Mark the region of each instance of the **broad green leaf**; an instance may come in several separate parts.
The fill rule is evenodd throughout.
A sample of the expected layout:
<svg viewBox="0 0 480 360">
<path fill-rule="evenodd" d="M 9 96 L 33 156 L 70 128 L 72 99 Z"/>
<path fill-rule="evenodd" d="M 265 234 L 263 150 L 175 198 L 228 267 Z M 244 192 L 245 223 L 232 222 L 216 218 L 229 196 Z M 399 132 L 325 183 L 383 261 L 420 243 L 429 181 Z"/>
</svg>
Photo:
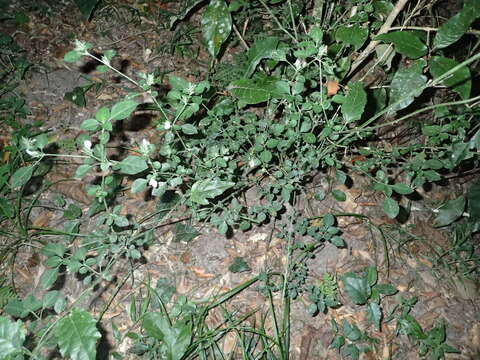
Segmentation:
<svg viewBox="0 0 480 360">
<path fill-rule="evenodd" d="M 226 190 L 233 186 L 236 183 L 223 181 L 217 178 L 212 179 L 206 179 L 198 181 L 192 185 L 190 196 L 190 200 L 196 203 L 204 205 L 208 205 L 208 200 L 220 195 Z"/>
<path fill-rule="evenodd" d="M 335 33 L 335 40 L 353 46 L 355 51 L 356 50 L 362 47 L 362 46 L 368 37 L 368 31 L 369 33 L 368 27 L 362 27 L 357 24 L 351 26 L 340 26 Z"/>
<path fill-rule="evenodd" d="M 142 326 L 145 330 L 147 335 L 156 339 L 163 342 L 165 329 L 168 329 L 165 331 L 169 331 L 170 325 L 168 321 L 161 313 L 157 312 L 148 312 L 143 318 L 142 322 Z"/>
<path fill-rule="evenodd" d="M 111 120 L 121 120 L 126 118 L 131 115 L 138 105 L 139 104 L 135 101 L 131 100 L 126 100 L 119 102 L 114 105 L 111 110 L 110 117 Z"/>
<path fill-rule="evenodd" d="M 85 19 L 89 19 L 94 9 L 99 1 L 100 0 L 74 0 L 75 3 L 82 15 Z"/>
<path fill-rule="evenodd" d="M 6 313 L 12 316 L 17 317 L 24 317 L 28 315 L 28 311 L 25 311 L 25 309 L 21 300 L 15 299 L 11 299 L 3 309 Z"/>
<path fill-rule="evenodd" d="M 467 192 L 468 206 L 468 211 L 469 215 L 472 219 L 477 221 L 480 220 L 480 183 L 475 183 L 470 186 Z"/>
<path fill-rule="evenodd" d="M 365 91 L 361 82 L 355 82 L 350 84 L 348 93 L 344 98 L 341 106 L 341 110 L 345 120 L 348 123 L 360 119 L 364 111 L 367 100 L 367 96 Z"/>
<path fill-rule="evenodd" d="M 58 277 L 59 270 L 58 268 L 54 268 L 52 269 L 48 269 L 44 271 L 40 278 L 40 285 L 42 289 L 47 289 L 51 287 L 56 281 Z"/>
<path fill-rule="evenodd" d="M 60 292 L 57 290 L 46 292 L 42 299 L 42 307 L 43 309 L 47 309 L 53 307 L 57 301 L 60 295 Z"/>
<path fill-rule="evenodd" d="M 194 135 L 198 133 L 198 131 L 196 127 L 194 125 L 190 124 L 183 124 L 181 128 L 183 133 L 187 135 Z"/>
<path fill-rule="evenodd" d="M 203 38 L 206 44 L 208 51 L 212 57 L 217 57 L 223 43 L 229 37 L 232 27 L 232 19 L 227 5 L 224 0 L 211 0 L 210 2 L 204 11 L 201 22 L 202 28 Z"/>
<path fill-rule="evenodd" d="M 348 294 L 350 298 L 354 303 L 358 305 L 362 305 L 366 303 L 369 298 L 371 294 L 371 288 L 366 277 L 361 277 L 351 272 L 345 274 L 342 278 L 346 293 Z"/>
<path fill-rule="evenodd" d="M 273 37 L 269 37 L 258 39 L 247 52 L 248 64 L 244 77 L 249 78 L 254 72 L 259 63 L 264 59 L 273 59 L 279 61 L 285 60 L 288 48 L 279 48 L 280 41 L 279 38 L 271 36 Z"/>
<path fill-rule="evenodd" d="M 188 81 L 182 78 L 176 76 L 170 75 L 169 78 L 169 82 L 172 87 L 172 89 L 179 90 L 183 91 L 190 87 L 193 84 Z"/>
<path fill-rule="evenodd" d="M 105 107 L 101 107 L 96 113 L 95 117 L 98 121 L 103 123 L 109 119 L 110 119 L 111 113 L 110 115 L 110 111 L 107 107 L 103 106 Z"/>
<path fill-rule="evenodd" d="M 140 173 L 148 168 L 148 166 L 146 162 L 143 158 L 138 156 L 131 155 L 121 161 L 117 164 L 116 163 L 115 168 L 118 168 L 122 173 L 130 175 L 134 175 Z"/>
<path fill-rule="evenodd" d="M 434 222 L 435 227 L 440 227 L 449 225 L 461 217 L 465 209 L 466 199 L 462 196 L 455 199 L 447 201 L 443 206 L 439 208 L 438 214 Z"/>
<path fill-rule="evenodd" d="M 267 101 L 273 98 L 286 98 L 289 94 L 289 86 L 285 81 L 279 80 L 273 77 L 263 76 L 259 76 L 251 79 L 243 78 L 233 82 L 228 88 L 232 93 L 236 97 L 245 104 L 256 104 Z"/>
<path fill-rule="evenodd" d="M 25 185 L 31 178 L 33 174 L 34 168 L 34 166 L 27 166 L 17 169 L 15 172 L 12 176 L 10 180 L 10 185 L 12 188 L 16 188 Z"/>
<path fill-rule="evenodd" d="M 60 319 L 56 326 L 55 331 L 60 352 L 65 357 L 74 360 L 94 360 L 96 357 L 96 345 L 97 341 L 102 336 L 96 327 L 96 320 L 91 316 L 89 312 L 75 308 L 73 308 L 71 314 L 65 317 Z"/>
<path fill-rule="evenodd" d="M 82 211 L 80 207 L 75 204 L 69 204 L 69 205 L 65 211 L 64 211 L 63 215 L 66 219 L 71 220 L 81 217 L 82 213 Z"/>
<path fill-rule="evenodd" d="M 12 359 L 14 355 L 21 353 L 23 345 L 26 335 L 25 331 L 24 326 L 21 320 L 14 322 L 4 316 L 0 316 L 0 359 Z"/>
<path fill-rule="evenodd" d="M 389 217 L 393 219 L 399 214 L 399 210 L 400 210 L 398 203 L 393 199 L 389 197 L 385 198 L 382 205 L 384 211 L 387 215 Z"/>
<path fill-rule="evenodd" d="M 380 40 L 389 43 L 393 43 L 397 52 L 409 58 L 414 59 L 418 58 L 427 54 L 427 46 L 416 36 L 412 32 L 402 31 L 397 31 L 384 34 L 377 36 L 375 40 Z"/>
<path fill-rule="evenodd" d="M 233 261 L 228 268 L 230 272 L 234 273 L 247 272 L 251 270 L 250 266 L 248 264 L 242 257 L 235 257 Z"/>
<path fill-rule="evenodd" d="M 419 96 L 423 92 L 427 79 L 422 73 L 421 61 L 410 67 L 399 69 L 395 74 L 390 85 L 390 100 L 389 105 L 397 104 L 391 108 L 391 112 L 400 110 L 410 105 L 414 100 L 414 98 Z"/>
<path fill-rule="evenodd" d="M 380 324 L 382 317 L 382 311 L 379 305 L 373 302 L 369 302 L 367 305 L 367 319 L 373 324 L 374 324 L 378 331 L 379 329 L 380 331 Z"/>
<path fill-rule="evenodd" d="M 442 84 L 450 88 L 459 94 L 462 99 L 468 99 L 470 96 L 471 88 L 472 84 L 470 71 L 468 67 L 464 66 L 459 69 L 442 81 Z M 455 60 L 440 56 L 433 56 L 429 62 L 430 71 L 434 79 L 439 77 L 459 64 Z"/>
<path fill-rule="evenodd" d="M 376 284 L 373 288 L 381 294 L 389 296 L 389 295 L 393 295 L 399 291 L 392 285 L 390 284 Z"/>
<path fill-rule="evenodd" d="M 369 266 L 367 269 L 367 277 L 368 283 L 370 286 L 374 286 L 376 283 L 378 278 L 378 274 L 377 270 L 375 266 Z"/>
<path fill-rule="evenodd" d="M 461 11 L 452 17 L 445 23 L 441 25 L 434 39 L 433 43 L 434 49 L 442 49 L 458 41 L 465 33 L 476 18 L 480 16 L 480 1 L 476 0 L 467 0 L 465 3 Z"/>
<path fill-rule="evenodd" d="M 174 231 L 175 235 L 174 242 L 189 242 L 201 234 L 198 232 L 193 226 L 186 224 L 181 223 L 177 223 L 175 226 Z"/>
<path fill-rule="evenodd" d="M 346 319 L 342 319 L 342 326 L 345 337 L 352 341 L 356 341 L 360 339 L 362 335 L 361 331 L 356 324 L 353 324 L 349 323 Z"/>
</svg>

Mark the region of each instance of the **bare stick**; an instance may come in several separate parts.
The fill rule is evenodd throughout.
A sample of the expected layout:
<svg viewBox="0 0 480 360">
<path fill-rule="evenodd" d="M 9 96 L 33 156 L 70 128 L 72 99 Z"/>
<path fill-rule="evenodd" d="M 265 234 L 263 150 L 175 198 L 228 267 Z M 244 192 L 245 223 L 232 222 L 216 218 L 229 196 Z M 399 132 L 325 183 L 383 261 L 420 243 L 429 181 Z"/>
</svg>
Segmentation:
<svg viewBox="0 0 480 360">
<path fill-rule="evenodd" d="M 385 22 L 379 30 L 375 37 L 384 33 L 388 32 L 391 26 L 400 12 L 402 11 L 408 1 L 409 0 L 399 0 L 387 18 Z M 353 73 L 373 51 L 379 43 L 379 41 L 372 40 L 368 45 L 362 52 L 352 65 L 352 66 L 348 74 L 349 75 Z"/>
</svg>

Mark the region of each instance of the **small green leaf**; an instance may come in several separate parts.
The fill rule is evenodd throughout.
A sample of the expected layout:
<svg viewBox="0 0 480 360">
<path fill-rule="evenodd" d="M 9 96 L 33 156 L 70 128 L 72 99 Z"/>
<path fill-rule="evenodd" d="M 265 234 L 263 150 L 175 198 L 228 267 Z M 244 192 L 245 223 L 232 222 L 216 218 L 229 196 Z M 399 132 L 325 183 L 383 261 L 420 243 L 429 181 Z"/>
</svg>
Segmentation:
<svg viewBox="0 0 480 360">
<path fill-rule="evenodd" d="M 96 131 L 100 128 L 100 124 L 98 121 L 98 120 L 91 118 L 92 119 L 87 119 L 82 122 L 80 126 L 80 127 L 82 130 L 91 131 Z"/>
<path fill-rule="evenodd" d="M 471 218 L 476 221 L 480 220 L 480 183 L 476 183 L 471 185 L 468 189 L 467 193 L 468 207 L 468 213 Z"/>
<path fill-rule="evenodd" d="M 376 326 L 377 330 L 380 330 L 380 324 L 382 317 L 382 311 L 379 305 L 373 302 L 369 302 L 367 305 L 367 318 L 370 322 Z"/>
<path fill-rule="evenodd" d="M 447 201 L 443 206 L 439 208 L 438 214 L 434 222 L 434 226 L 439 227 L 445 226 L 449 225 L 461 217 L 465 209 L 466 200 L 464 196 L 461 196 L 455 199 Z"/>
<path fill-rule="evenodd" d="M 380 40 L 386 42 L 395 44 L 395 50 L 399 53 L 409 58 L 414 59 L 418 58 L 427 54 L 427 47 L 413 32 L 401 31 L 397 31 L 384 34 L 377 36 L 375 40 Z"/>
<path fill-rule="evenodd" d="M 78 8 L 85 19 L 89 19 L 99 0 L 74 0 L 75 3 Z"/>
<path fill-rule="evenodd" d="M 71 220 L 81 217 L 82 213 L 82 211 L 80 207 L 75 204 L 70 204 L 66 210 L 64 211 L 63 215 L 66 219 Z"/>
<path fill-rule="evenodd" d="M 206 179 L 198 181 L 192 185 L 190 196 L 190 200 L 196 203 L 203 205 L 208 205 L 208 200 L 220 195 L 226 190 L 236 184 L 235 183 L 223 181 L 217 178 L 212 179 Z"/>
<path fill-rule="evenodd" d="M 392 189 L 399 194 L 400 194 L 404 195 L 413 193 L 413 191 L 408 185 L 400 183 L 399 183 L 391 186 Z"/>
<path fill-rule="evenodd" d="M 267 150 L 265 150 L 260 153 L 260 158 L 264 163 L 268 163 L 272 160 L 273 156 L 271 152 Z"/>
<path fill-rule="evenodd" d="M 233 261 L 229 267 L 229 271 L 233 273 L 247 272 L 251 270 L 251 269 L 247 262 L 241 257 L 235 257 Z"/>
<path fill-rule="evenodd" d="M 134 112 L 138 105 L 138 103 L 132 100 L 127 100 L 116 103 L 113 107 L 111 111 L 110 118 L 112 120 L 120 120 L 124 119 L 128 117 Z"/>
<path fill-rule="evenodd" d="M 13 205 L 6 199 L 4 198 L 0 198 L 0 215 L 2 215 L 6 217 L 11 218 L 15 216 L 15 209 Z"/>
<path fill-rule="evenodd" d="M 83 164 L 78 167 L 75 173 L 75 178 L 81 179 L 82 178 L 91 170 L 93 166 L 91 165 Z"/>
<path fill-rule="evenodd" d="M 256 104 L 267 101 L 273 98 L 286 98 L 289 94 L 289 90 L 288 83 L 273 77 L 263 76 L 257 76 L 251 79 L 243 78 L 233 82 L 227 89 L 232 92 L 232 94 L 245 104 Z"/>
<path fill-rule="evenodd" d="M 132 183 L 131 190 L 132 193 L 137 193 L 143 191 L 146 187 L 148 180 L 146 179 L 141 178 L 137 179 Z"/>
<path fill-rule="evenodd" d="M 103 106 L 105 107 L 101 107 L 96 113 L 95 118 L 99 121 L 97 122 L 103 123 L 110 119 L 110 111 L 107 107 Z"/>
<path fill-rule="evenodd" d="M 232 27 L 232 19 L 227 5 L 224 0 L 211 0 L 205 9 L 201 20 L 203 37 L 208 51 L 212 57 L 217 57 L 217 56 L 224 41 L 229 37 Z"/>
<path fill-rule="evenodd" d="M 94 360 L 96 357 L 96 346 L 97 340 L 101 338 L 101 334 L 96 327 L 96 322 L 89 312 L 75 308 L 74 307 L 70 315 L 60 319 L 56 325 L 55 331 L 60 352 L 63 357 L 72 359 L 73 360 Z"/>
<path fill-rule="evenodd" d="M 143 158 L 138 156 L 130 155 L 117 164 L 116 163 L 115 168 L 121 170 L 119 171 L 125 174 L 132 175 L 134 175 L 140 173 L 148 168 L 148 164 L 146 162 Z"/>
<path fill-rule="evenodd" d="M 400 209 L 398 204 L 394 199 L 387 197 L 383 202 L 383 209 L 387 216 L 393 219 L 399 214 Z"/>
<path fill-rule="evenodd" d="M 341 106 L 341 110 L 345 120 L 348 123 L 360 119 L 364 111 L 367 100 L 367 96 L 365 91 L 361 82 L 355 82 L 350 84 L 348 93 L 345 97 Z"/>
<path fill-rule="evenodd" d="M 194 125 L 190 124 L 186 123 L 188 124 L 183 124 L 181 128 L 183 133 L 187 135 L 194 135 L 198 133 L 198 131 L 196 127 Z"/>
<path fill-rule="evenodd" d="M 72 63 L 77 61 L 81 59 L 82 55 L 78 52 L 74 50 L 67 52 L 64 56 L 64 61 Z"/>
<path fill-rule="evenodd" d="M 200 234 L 193 226 L 186 224 L 181 223 L 177 223 L 175 226 L 174 233 L 175 231 L 175 236 L 174 241 L 177 242 L 189 242 L 200 235 Z"/>
<path fill-rule="evenodd" d="M 26 166 L 18 169 L 15 172 L 12 176 L 10 180 L 10 186 L 14 189 L 24 185 L 30 180 L 33 174 L 34 170 L 34 166 Z"/>
<path fill-rule="evenodd" d="M 335 190 L 332 190 L 332 195 L 334 198 L 336 200 L 341 202 L 346 201 L 346 194 L 342 191 L 337 189 L 333 189 Z"/>
<path fill-rule="evenodd" d="M 25 340 L 26 334 L 23 323 L 20 319 L 14 322 L 4 316 L 0 316 L 0 355 L 2 359 L 14 359 L 14 356 L 22 353 L 23 348 L 23 344 Z M 18 358 L 24 358 L 22 356 Z"/>
<path fill-rule="evenodd" d="M 370 286 L 374 286 L 376 283 L 378 278 L 378 274 L 377 270 L 375 266 L 369 266 L 367 269 L 367 277 L 368 283 Z"/>
<path fill-rule="evenodd" d="M 376 284 L 374 287 L 374 289 L 378 291 L 381 294 L 386 295 L 388 296 L 393 295 L 399 291 L 392 285 L 390 284 Z"/>
<path fill-rule="evenodd" d="M 470 71 L 468 67 L 464 66 L 459 69 L 449 76 L 442 81 L 442 84 L 450 88 L 459 94 L 462 99 L 468 99 L 470 96 L 471 88 L 472 84 Z M 434 56 L 429 60 L 430 71 L 434 78 L 434 79 L 439 77 L 459 64 L 455 60 L 440 56 Z"/>
</svg>

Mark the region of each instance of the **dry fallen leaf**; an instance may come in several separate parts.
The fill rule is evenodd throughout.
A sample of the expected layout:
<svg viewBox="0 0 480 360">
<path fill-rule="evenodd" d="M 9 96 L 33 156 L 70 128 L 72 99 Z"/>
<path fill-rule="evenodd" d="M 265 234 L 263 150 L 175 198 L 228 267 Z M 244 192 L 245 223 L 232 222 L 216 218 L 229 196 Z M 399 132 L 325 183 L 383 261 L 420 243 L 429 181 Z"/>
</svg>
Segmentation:
<svg viewBox="0 0 480 360">
<path fill-rule="evenodd" d="M 340 86 L 338 82 L 332 80 L 328 80 L 326 83 L 327 89 L 327 95 L 330 96 L 336 95 L 340 88 Z"/>
</svg>

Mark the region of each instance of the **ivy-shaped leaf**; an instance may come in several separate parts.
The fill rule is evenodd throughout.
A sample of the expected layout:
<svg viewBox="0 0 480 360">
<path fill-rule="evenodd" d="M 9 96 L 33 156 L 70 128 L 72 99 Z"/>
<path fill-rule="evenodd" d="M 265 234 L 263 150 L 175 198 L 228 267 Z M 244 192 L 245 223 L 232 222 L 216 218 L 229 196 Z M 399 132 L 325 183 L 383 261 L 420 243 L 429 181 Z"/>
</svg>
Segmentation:
<svg viewBox="0 0 480 360">
<path fill-rule="evenodd" d="M 459 94 L 462 99 L 468 99 L 470 96 L 471 88 L 472 84 L 470 71 L 468 67 L 465 66 L 460 68 L 441 82 L 446 86 L 450 88 Z M 440 56 L 433 56 L 429 62 L 430 71 L 434 78 L 437 78 L 453 68 L 459 64 L 455 60 Z"/>
<path fill-rule="evenodd" d="M 401 31 L 397 31 L 379 35 L 375 39 L 390 43 L 393 43 L 397 52 L 407 57 L 412 59 L 416 59 L 427 54 L 427 47 L 413 32 Z"/>
<path fill-rule="evenodd" d="M 96 357 L 96 346 L 97 340 L 102 336 L 96 327 L 96 320 L 86 311 L 75 308 L 73 308 L 71 314 L 59 320 L 55 329 L 58 345 L 62 356 L 70 358 L 74 360 L 94 360 Z"/>
<path fill-rule="evenodd" d="M 204 205 L 208 205 L 208 200 L 220 195 L 226 190 L 236 184 L 235 183 L 223 181 L 217 178 L 213 179 L 206 179 L 198 181 L 194 183 L 191 189 L 190 196 L 190 200 L 196 203 Z"/>
<path fill-rule="evenodd" d="M 202 27 L 203 38 L 206 44 L 208 52 L 210 53 L 212 57 L 216 57 L 220 50 L 221 46 L 230 34 L 232 26 L 232 19 L 227 5 L 224 0 L 211 0 L 209 4 L 206 8 L 203 14 L 201 23 Z"/>
<path fill-rule="evenodd" d="M 342 101 L 341 110 L 345 120 L 348 123 L 360 119 L 364 111 L 367 100 L 367 95 L 365 91 L 361 82 L 355 82 L 349 85 L 349 91 Z"/>
</svg>

